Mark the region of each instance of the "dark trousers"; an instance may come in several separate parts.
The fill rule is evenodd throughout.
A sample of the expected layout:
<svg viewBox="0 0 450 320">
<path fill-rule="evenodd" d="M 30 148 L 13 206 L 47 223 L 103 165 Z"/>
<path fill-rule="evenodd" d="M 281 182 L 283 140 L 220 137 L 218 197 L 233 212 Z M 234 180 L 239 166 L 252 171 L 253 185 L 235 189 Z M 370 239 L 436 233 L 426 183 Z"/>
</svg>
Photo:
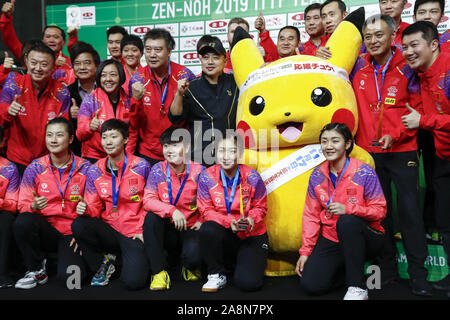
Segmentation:
<svg viewBox="0 0 450 320">
<path fill-rule="evenodd" d="M 380 154 L 371 154 L 375 161 L 376 171 L 386 199 L 387 205 L 387 210 L 386 217 L 382 224 L 386 231 L 385 246 L 378 262 L 385 272 L 396 272 L 397 269 L 395 260 L 396 248 L 393 236 L 393 212 L 391 186 L 391 182 L 394 183 L 397 193 L 397 205 L 400 229 L 408 263 L 408 274 L 412 278 L 426 279 L 428 272 L 424 265 L 428 254 L 426 240 L 423 216 L 419 205 L 418 182 L 418 168 L 419 164 L 417 152 L 413 151 L 409 152 L 396 152 Z"/>
<path fill-rule="evenodd" d="M 435 156 L 434 161 L 434 167 L 433 184 L 435 195 L 435 205 L 436 225 L 439 231 L 442 236 L 443 246 L 448 258 L 450 258 L 450 161 L 447 161 Z"/>
<path fill-rule="evenodd" d="M 209 274 L 221 273 L 222 274 L 227 273 L 227 268 L 225 265 L 225 261 L 231 262 L 231 268 L 234 264 L 234 270 L 233 281 L 236 286 L 242 290 L 247 291 L 253 291 L 261 288 L 264 281 L 264 272 L 267 263 L 268 249 L 268 238 L 267 233 L 258 236 L 254 236 L 243 239 L 238 238 L 232 231 L 213 221 L 205 221 L 200 228 L 200 249 Z"/>
<path fill-rule="evenodd" d="M 435 210 L 435 194 L 433 186 L 433 179 L 434 157 L 436 153 L 432 132 L 424 129 L 418 129 L 417 143 L 421 153 L 425 178 L 426 187 L 425 191 L 424 206 L 423 210 L 425 227 L 428 230 L 433 230 L 436 225 L 434 208 Z"/>
<path fill-rule="evenodd" d="M 5 276 L 8 272 L 8 266 L 9 250 L 11 243 L 13 232 L 14 214 L 10 212 L 4 211 L 0 211 L 0 276 Z"/>
<path fill-rule="evenodd" d="M 69 266 L 74 265 L 80 268 L 82 282 L 86 275 L 86 269 L 84 261 L 78 250 L 74 253 L 74 246 L 70 247 L 69 245 L 73 237 L 72 235 L 63 235 L 50 224 L 45 217 L 35 213 L 21 213 L 16 218 L 14 224 L 14 234 L 17 245 L 22 255 L 27 270 L 32 271 L 40 270 L 42 262 L 44 258 L 44 253 L 57 253 L 57 278 L 65 284 L 68 278 L 72 273 L 67 273 Z"/>
<path fill-rule="evenodd" d="M 122 284 L 129 290 L 136 290 L 145 287 L 147 282 L 149 266 L 146 256 L 144 246 L 141 240 L 125 236 L 114 229 L 107 223 L 101 219 L 82 216 L 75 219 L 72 225 L 72 232 L 83 253 L 83 256 L 91 272 L 96 272 L 101 265 L 104 253 L 111 253 L 121 255 L 122 261 L 122 268 L 120 278 Z"/>
<path fill-rule="evenodd" d="M 156 274 L 163 270 L 167 270 L 168 264 L 168 255 L 179 254 L 181 248 L 181 261 L 182 265 L 191 270 L 199 269 L 201 264 L 200 247 L 200 243 L 199 232 L 194 230 L 189 229 L 180 231 L 176 230 L 169 218 L 164 219 L 152 212 L 148 212 L 145 219 L 143 229 L 144 243 L 152 274 Z"/>
<path fill-rule="evenodd" d="M 302 287 L 310 294 L 322 294 L 345 283 L 348 287 L 353 286 L 364 288 L 366 287 L 364 279 L 364 267 L 365 261 L 372 259 L 379 252 L 383 245 L 384 237 L 383 233 L 372 228 L 361 218 L 351 215 L 342 215 L 337 222 L 336 229 L 339 241 L 338 243 L 332 241 L 320 236 L 311 254 L 305 264 L 302 275 L 301 282 Z"/>
</svg>

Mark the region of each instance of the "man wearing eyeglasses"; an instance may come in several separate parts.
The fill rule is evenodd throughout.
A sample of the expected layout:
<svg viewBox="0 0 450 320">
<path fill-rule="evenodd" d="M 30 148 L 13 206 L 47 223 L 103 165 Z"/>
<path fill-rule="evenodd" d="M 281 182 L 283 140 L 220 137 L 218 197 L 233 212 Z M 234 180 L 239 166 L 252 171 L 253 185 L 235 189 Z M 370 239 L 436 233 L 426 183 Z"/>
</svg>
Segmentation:
<svg viewBox="0 0 450 320">
<path fill-rule="evenodd" d="M 76 131 L 78 112 L 80 107 L 85 97 L 89 95 L 96 87 L 95 81 L 97 68 L 100 63 L 100 57 L 97 51 L 88 43 L 79 41 L 73 45 L 70 51 L 70 56 L 76 78 L 75 82 L 68 87 L 71 97 L 71 105 L 69 114 L 69 118 L 71 119 Z M 75 138 L 72 144 L 72 150 L 76 155 L 81 156 L 81 143 L 75 136 Z"/>
<path fill-rule="evenodd" d="M 164 160 L 161 146 L 159 140 L 160 135 L 168 128 L 173 125 L 167 115 L 170 106 L 177 90 L 177 80 L 182 79 L 192 80 L 196 77 L 191 70 L 170 60 L 170 55 L 176 43 L 168 30 L 155 28 L 149 31 L 144 37 L 144 53 L 147 64 L 143 73 L 139 72 L 134 73 L 130 81 L 132 97 L 131 102 L 132 109 L 131 111 L 132 115 L 130 119 L 139 130 L 137 151 L 137 155 L 146 159 L 152 166 L 158 162 Z M 184 122 L 177 125 L 183 126 Z"/>
</svg>

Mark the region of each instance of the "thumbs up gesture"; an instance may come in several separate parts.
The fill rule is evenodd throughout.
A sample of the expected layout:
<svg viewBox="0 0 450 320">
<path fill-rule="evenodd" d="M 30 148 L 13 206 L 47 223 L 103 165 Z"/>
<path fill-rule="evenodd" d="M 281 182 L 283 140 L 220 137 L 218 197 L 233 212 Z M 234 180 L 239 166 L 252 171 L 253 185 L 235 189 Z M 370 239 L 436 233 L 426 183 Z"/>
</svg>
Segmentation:
<svg viewBox="0 0 450 320">
<path fill-rule="evenodd" d="M 63 51 L 60 51 L 57 57 L 56 61 L 56 65 L 59 67 L 64 66 L 66 63 L 66 59 L 63 57 L 62 52 Z"/>
<path fill-rule="evenodd" d="M 83 216 L 86 211 L 87 207 L 87 204 L 83 197 L 80 195 L 79 201 L 76 208 L 76 213 L 81 216 L 82 214 Z"/>
<path fill-rule="evenodd" d="M 14 10 L 14 6 L 15 0 L 10 1 L 12 2 L 5 2 L 2 7 L 2 13 L 3 13 L 7 16 L 11 16 L 13 14 Z"/>
<path fill-rule="evenodd" d="M 16 116 L 18 115 L 22 108 L 22 107 L 17 101 L 17 100 L 19 96 L 17 95 L 16 94 L 13 101 L 8 108 L 8 114 L 15 117 Z"/>
<path fill-rule="evenodd" d="M 76 102 L 74 98 L 72 98 L 72 106 L 70 107 L 70 111 L 72 119 L 77 119 L 77 115 L 80 108 L 79 107 Z"/>
<path fill-rule="evenodd" d="M 34 210 L 41 210 L 47 207 L 47 199 L 43 196 L 39 197 L 36 193 L 35 190 L 32 191 L 34 199 L 32 203 L 31 204 L 31 208 Z"/>
<path fill-rule="evenodd" d="M 100 110 L 99 108 L 95 113 L 93 118 L 90 123 L 90 130 L 94 132 L 98 130 L 100 126 L 100 120 L 98 118 L 98 114 Z"/>
<path fill-rule="evenodd" d="M 133 98 L 137 100 L 141 100 L 144 95 L 145 91 L 145 87 L 144 86 L 141 82 L 137 81 L 132 84 L 132 92 Z"/>
<path fill-rule="evenodd" d="M 419 127 L 421 116 L 419 112 L 411 107 L 410 107 L 408 103 L 406 103 L 406 107 L 410 112 L 410 113 L 401 117 L 402 122 L 407 129 L 415 129 L 419 128 Z"/>
<path fill-rule="evenodd" d="M 13 67 L 14 63 L 14 59 L 8 56 L 10 55 L 7 53 L 9 52 L 5 51 L 5 56 L 3 66 L 4 68 L 9 70 L 10 69 Z"/>
<path fill-rule="evenodd" d="M 258 18 L 255 21 L 255 30 L 256 28 L 259 32 L 260 33 L 264 33 L 266 31 L 265 24 L 265 19 L 264 19 L 262 11 L 260 11 L 259 14 Z"/>
</svg>

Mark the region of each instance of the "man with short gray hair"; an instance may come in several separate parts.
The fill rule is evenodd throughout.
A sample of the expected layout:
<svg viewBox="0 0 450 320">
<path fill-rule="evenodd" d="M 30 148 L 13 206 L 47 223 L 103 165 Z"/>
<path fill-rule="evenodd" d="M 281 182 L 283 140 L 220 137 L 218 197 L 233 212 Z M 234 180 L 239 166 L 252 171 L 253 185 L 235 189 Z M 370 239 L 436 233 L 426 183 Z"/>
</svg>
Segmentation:
<svg viewBox="0 0 450 320">
<path fill-rule="evenodd" d="M 366 20 L 362 29 L 364 42 L 368 52 L 364 56 L 364 64 L 355 74 L 352 82 L 358 105 L 359 123 L 356 138 L 356 143 L 370 153 L 374 159 L 376 169 L 387 203 L 387 214 L 382 224 L 387 235 L 383 251 L 378 262 L 382 270 L 382 285 L 390 282 L 398 277 L 397 268 L 395 261 L 395 244 L 393 240 L 393 218 L 391 186 L 392 181 L 397 189 L 398 214 L 402 236 L 408 263 L 408 271 L 413 294 L 431 296 L 432 289 L 426 280 L 427 272 L 424 266 L 427 254 L 424 224 L 419 206 L 418 183 L 419 176 L 417 150 L 417 130 L 408 130 L 402 125 L 401 117 L 409 113 L 407 105 L 415 109 L 422 108 L 420 89 L 416 80 L 414 71 L 407 64 L 398 48 L 391 43 L 395 36 L 396 22 L 389 15 L 375 15 Z"/>
</svg>

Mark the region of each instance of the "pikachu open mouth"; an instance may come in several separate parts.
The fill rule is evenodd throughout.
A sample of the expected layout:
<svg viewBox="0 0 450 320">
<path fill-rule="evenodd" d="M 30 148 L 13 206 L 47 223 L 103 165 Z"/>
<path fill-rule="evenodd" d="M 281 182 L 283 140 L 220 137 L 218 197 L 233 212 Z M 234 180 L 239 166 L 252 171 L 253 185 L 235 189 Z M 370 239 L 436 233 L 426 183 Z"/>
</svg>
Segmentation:
<svg viewBox="0 0 450 320">
<path fill-rule="evenodd" d="M 295 141 L 298 139 L 302 132 L 303 128 L 303 123 L 301 122 L 287 122 L 276 126 L 281 136 L 285 139 L 289 141 Z"/>
</svg>

